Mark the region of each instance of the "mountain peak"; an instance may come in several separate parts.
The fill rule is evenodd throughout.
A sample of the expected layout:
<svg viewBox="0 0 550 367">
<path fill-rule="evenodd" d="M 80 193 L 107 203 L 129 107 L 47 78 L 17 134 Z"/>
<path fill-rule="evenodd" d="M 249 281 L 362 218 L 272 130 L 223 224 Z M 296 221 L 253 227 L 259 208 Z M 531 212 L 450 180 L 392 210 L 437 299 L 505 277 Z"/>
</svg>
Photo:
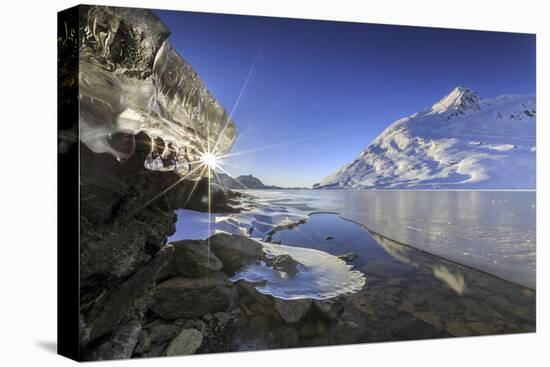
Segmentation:
<svg viewBox="0 0 550 367">
<path fill-rule="evenodd" d="M 462 113 L 471 110 L 480 110 L 480 98 L 476 92 L 464 85 L 460 85 L 455 88 L 447 95 L 431 107 L 430 113 L 443 113 L 452 110 Z"/>
</svg>

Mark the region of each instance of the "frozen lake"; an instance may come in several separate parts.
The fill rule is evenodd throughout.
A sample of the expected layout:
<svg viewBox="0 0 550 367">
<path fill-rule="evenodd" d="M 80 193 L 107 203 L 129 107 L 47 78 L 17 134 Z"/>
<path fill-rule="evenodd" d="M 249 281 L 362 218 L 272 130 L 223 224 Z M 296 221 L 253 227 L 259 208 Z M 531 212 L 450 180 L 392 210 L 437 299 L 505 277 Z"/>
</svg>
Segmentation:
<svg viewBox="0 0 550 367">
<path fill-rule="evenodd" d="M 219 230 L 234 233 L 247 232 L 253 237 L 264 239 L 277 226 L 290 224 L 308 219 L 308 215 L 315 212 L 333 212 L 344 218 L 364 226 L 371 231 L 395 241 L 534 289 L 536 285 L 536 193 L 532 191 L 376 191 L 333 190 L 241 190 L 245 195 L 242 206 L 249 211 L 227 215 L 212 214 L 209 229 L 207 214 L 187 215 L 187 220 L 179 221 L 176 233 L 169 239 L 202 238 L 209 233 Z"/>
</svg>

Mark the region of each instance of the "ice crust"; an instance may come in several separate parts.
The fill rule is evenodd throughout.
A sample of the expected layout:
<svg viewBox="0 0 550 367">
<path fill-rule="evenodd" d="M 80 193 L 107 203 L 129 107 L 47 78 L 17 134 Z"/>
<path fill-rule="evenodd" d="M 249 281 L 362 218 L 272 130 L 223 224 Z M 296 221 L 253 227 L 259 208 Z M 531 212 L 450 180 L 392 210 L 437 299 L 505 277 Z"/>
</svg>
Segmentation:
<svg viewBox="0 0 550 367">
<path fill-rule="evenodd" d="M 261 242 L 267 255 L 274 256 L 287 254 L 304 266 L 298 266 L 299 272 L 293 276 L 288 276 L 263 263 L 250 265 L 229 279 L 234 282 L 241 280 L 253 283 L 258 283 L 255 288 L 262 293 L 286 300 L 309 299 L 321 300 L 335 297 L 342 294 L 353 293 L 364 287 L 366 279 L 360 271 L 351 270 L 352 266 L 347 264 L 342 260 L 325 252 L 312 249 L 274 244 Z"/>
</svg>

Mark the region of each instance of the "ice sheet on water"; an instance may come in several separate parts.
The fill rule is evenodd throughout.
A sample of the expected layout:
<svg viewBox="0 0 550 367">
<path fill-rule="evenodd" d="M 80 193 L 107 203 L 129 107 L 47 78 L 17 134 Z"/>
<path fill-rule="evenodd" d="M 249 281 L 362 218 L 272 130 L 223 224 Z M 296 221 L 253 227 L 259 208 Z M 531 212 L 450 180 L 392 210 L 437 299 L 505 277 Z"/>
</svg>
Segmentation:
<svg viewBox="0 0 550 367">
<path fill-rule="evenodd" d="M 295 275 L 290 277 L 263 263 L 250 265 L 229 279 L 234 282 L 241 280 L 257 284 L 256 289 L 262 293 L 286 300 L 309 299 L 327 299 L 343 294 L 356 292 L 365 286 L 365 276 L 359 271 L 351 270 L 352 266 L 347 264 L 341 259 L 322 251 L 311 249 L 260 242 L 264 247 L 264 251 L 269 255 L 275 256 L 287 254 L 304 266 L 298 268 L 299 272 Z"/>
<path fill-rule="evenodd" d="M 243 280 L 254 283 L 260 283 L 255 287 L 259 292 L 283 299 L 325 299 L 348 293 L 354 292 L 362 288 L 366 282 L 362 273 L 353 270 L 342 260 L 325 252 L 311 249 L 272 244 L 258 241 L 262 244 L 266 253 L 272 256 L 287 254 L 297 261 L 302 264 L 297 275 L 288 277 L 263 263 L 252 265 L 244 269 L 233 277 L 233 281 Z M 184 209 L 178 211 L 178 220 L 175 234 L 170 237 L 169 242 L 184 239 L 206 239 L 213 234 L 222 232 L 249 236 L 258 240 L 262 238 L 271 230 L 277 226 L 296 222 L 304 219 L 305 215 L 276 213 L 271 217 L 266 217 L 264 213 L 252 212 L 225 214 L 208 213 Z"/>
</svg>

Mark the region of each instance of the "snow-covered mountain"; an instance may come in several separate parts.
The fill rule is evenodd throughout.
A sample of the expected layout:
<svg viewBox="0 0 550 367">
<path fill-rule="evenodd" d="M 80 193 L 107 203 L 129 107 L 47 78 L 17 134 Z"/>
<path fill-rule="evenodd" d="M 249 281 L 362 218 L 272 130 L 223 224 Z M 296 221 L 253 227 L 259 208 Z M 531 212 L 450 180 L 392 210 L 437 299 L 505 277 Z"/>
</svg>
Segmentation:
<svg viewBox="0 0 550 367">
<path fill-rule="evenodd" d="M 461 189 L 535 189 L 536 143 L 536 102 L 534 96 L 505 95 L 492 99 L 481 99 L 473 90 L 460 85 L 431 107 L 392 123 L 354 160 L 320 182 L 314 188 L 400 188 L 431 189 L 436 188 Z"/>
</svg>

